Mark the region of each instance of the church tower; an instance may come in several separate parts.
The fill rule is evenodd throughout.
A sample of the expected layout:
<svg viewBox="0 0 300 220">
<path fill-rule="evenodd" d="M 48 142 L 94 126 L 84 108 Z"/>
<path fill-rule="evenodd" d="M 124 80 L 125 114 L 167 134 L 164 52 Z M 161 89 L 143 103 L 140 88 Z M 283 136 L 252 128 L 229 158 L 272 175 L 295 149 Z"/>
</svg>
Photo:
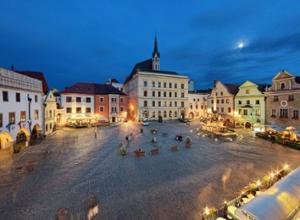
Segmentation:
<svg viewBox="0 0 300 220">
<path fill-rule="evenodd" d="M 154 49 L 152 55 L 152 69 L 155 71 L 159 71 L 160 69 L 160 54 L 158 50 L 158 47 L 157 38 L 155 35 L 154 45 Z"/>
</svg>

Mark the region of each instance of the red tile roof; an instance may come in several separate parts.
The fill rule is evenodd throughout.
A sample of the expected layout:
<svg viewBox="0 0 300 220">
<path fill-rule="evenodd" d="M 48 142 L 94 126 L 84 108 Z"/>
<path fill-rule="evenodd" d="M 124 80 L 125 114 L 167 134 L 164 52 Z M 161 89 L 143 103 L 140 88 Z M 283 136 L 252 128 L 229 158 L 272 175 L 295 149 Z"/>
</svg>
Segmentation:
<svg viewBox="0 0 300 220">
<path fill-rule="evenodd" d="M 67 87 L 60 93 L 64 94 L 69 93 L 86 94 L 95 95 L 99 94 L 101 95 L 110 94 L 115 94 L 126 95 L 126 94 L 109 84 L 105 84 L 87 83 L 77 83 L 69 87 Z"/>
<path fill-rule="evenodd" d="M 43 90 L 44 94 L 48 94 L 47 93 L 49 90 L 49 88 L 46 80 L 43 73 L 42 72 L 32 71 L 24 71 L 14 70 L 14 72 L 20 73 L 20 74 L 28 76 L 32 78 L 37 79 L 41 81 L 42 81 Z"/>
</svg>

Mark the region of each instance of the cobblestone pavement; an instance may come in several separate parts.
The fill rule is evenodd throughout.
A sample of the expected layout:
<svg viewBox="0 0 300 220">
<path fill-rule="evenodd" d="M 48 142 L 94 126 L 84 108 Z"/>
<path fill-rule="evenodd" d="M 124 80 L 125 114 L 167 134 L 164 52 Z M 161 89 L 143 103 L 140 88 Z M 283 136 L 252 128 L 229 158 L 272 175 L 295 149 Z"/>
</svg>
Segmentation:
<svg viewBox="0 0 300 220">
<path fill-rule="evenodd" d="M 97 139 L 94 135 L 94 129 L 62 129 L 39 145 L 32 146 L 11 159 L 1 160 L 0 165 L 0 219 L 53 219 L 58 209 L 63 208 L 69 209 L 74 219 L 84 219 L 86 215 L 86 200 L 91 195 L 95 195 L 100 203 L 100 214 L 94 219 L 200 219 L 203 209 L 206 205 L 218 207 L 226 200 L 231 199 L 240 192 L 243 186 L 287 162 L 294 168 L 300 165 L 300 152 L 248 136 L 239 143 L 233 142 L 220 142 L 197 134 L 195 122 L 190 126 L 178 122 L 158 123 L 152 122 L 149 127 L 144 127 L 144 134 L 139 133 L 139 127 L 130 122 L 120 126 L 103 128 L 98 131 Z M 125 136 L 132 133 L 133 137 L 129 145 L 129 154 L 122 158 L 118 152 L 118 146 L 121 141 L 125 142 Z M 151 142 L 152 135 L 150 131 L 151 127 L 158 129 L 157 137 L 160 154 L 155 156 L 150 156 L 149 152 L 153 146 Z M 186 149 L 183 143 L 178 143 L 174 140 L 175 134 L 190 135 L 194 141 L 191 149 Z M 144 158 L 135 158 L 133 151 L 139 146 L 148 151 Z M 170 151 L 170 146 L 177 143 L 180 149 L 176 152 Z"/>
</svg>

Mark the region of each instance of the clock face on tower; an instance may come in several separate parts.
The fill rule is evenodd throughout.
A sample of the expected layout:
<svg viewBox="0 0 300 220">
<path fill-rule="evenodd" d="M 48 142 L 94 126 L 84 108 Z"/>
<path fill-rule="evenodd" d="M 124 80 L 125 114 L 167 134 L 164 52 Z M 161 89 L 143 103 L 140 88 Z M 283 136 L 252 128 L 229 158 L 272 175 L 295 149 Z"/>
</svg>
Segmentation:
<svg viewBox="0 0 300 220">
<path fill-rule="evenodd" d="M 282 100 L 280 103 L 281 107 L 286 108 L 288 106 L 288 102 L 286 100 Z"/>
</svg>

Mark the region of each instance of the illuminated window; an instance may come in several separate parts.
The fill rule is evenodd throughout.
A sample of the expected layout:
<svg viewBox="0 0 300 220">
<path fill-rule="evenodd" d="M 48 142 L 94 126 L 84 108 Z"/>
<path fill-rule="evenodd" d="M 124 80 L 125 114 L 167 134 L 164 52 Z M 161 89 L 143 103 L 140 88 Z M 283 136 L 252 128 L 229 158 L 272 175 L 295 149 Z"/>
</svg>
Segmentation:
<svg viewBox="0 0 300 220">
<path fill-rule="evenodd" d="M 20 114 L 20 120 L 21 122 L 25 122 L 26 120 L 26 111 L 21 111 Z M 1 126 L 0 125 L 0 127 L 1 127 Z"/>
</svg>

